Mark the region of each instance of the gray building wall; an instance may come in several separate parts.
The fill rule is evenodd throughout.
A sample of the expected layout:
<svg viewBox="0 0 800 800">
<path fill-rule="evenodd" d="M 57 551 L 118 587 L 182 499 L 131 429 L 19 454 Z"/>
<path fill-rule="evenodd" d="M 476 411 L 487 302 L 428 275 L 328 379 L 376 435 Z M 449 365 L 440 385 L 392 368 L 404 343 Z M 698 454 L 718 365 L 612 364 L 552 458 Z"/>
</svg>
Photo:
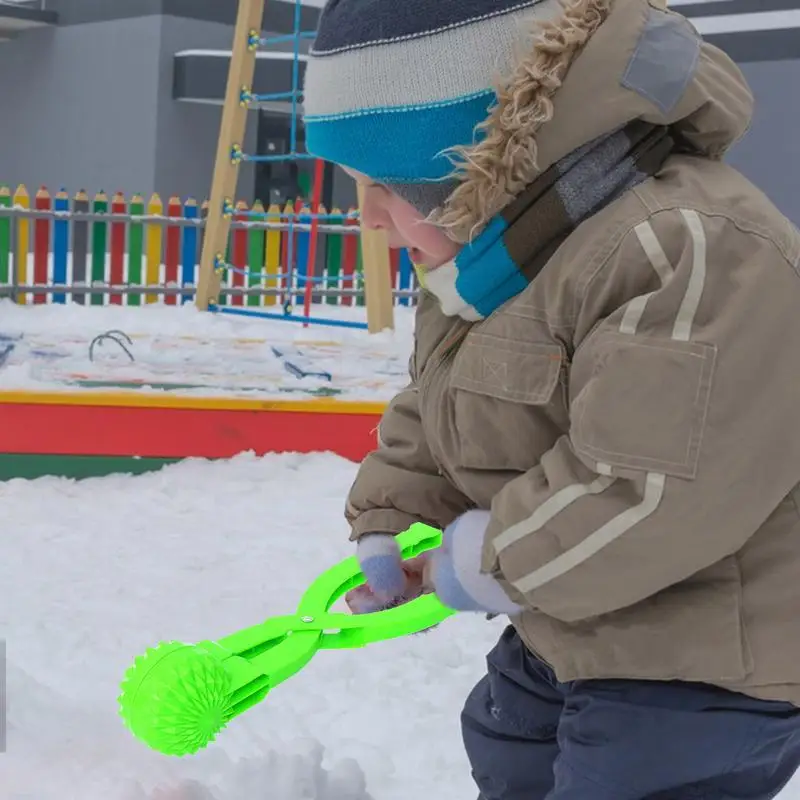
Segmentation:
<svg viewBox="0 0 800 800">
<path fill-rule="evenodd" d="M 192 48 L 230 49 L 233 27 L 226 24 L 169 16 L 154 15 L 71 25 L 31 32 L 0 45 L 0 76 L 20 76 L 15 80 L 0 79 L 0 184 L 25 184 L 31 192 L 43 184 L 53 191 L 65 186 L 72 195 L 81 187 L 90 193 L 122 191 L 127 195 L 159 193 L 165 201 L 172 194 L 204 200 L 209 193 L 221 117 L 221 106 L 178 103 L 172 99 L 173 58 L 176 51 Z M 244 163 L 240 171 L 239 196 L 248 199 L 253 195 L 254 168 Z M 256 136 L 257 114 L 249 115 L 244 151 L 252 153 Z"/>
<path fill-rule="evenodd" d="M 0 79 L 0 183 L 25 183 L 32 192 L 42 183 L 52 190 L 65 186 L 72 193 L 83 187 L 89 191 L 149 191 L 154 187 L 152 157 L 156 141 L 157 126 L 153 114 L 153 99 L 158 85 L 160 20 L 156 17 L 139 18 L 35 31 L 0 45 L 0 76 L 14 75 L 16 80 Z"/>
<path fill-rule="evenodd" d="M 357 207 L 357 190 L 354 181 L 344 171 L 337 168 L 334 172 L 333 189 L 333 206 L 344 210 Z"/>
<path fill-rule="evenodd" d="M 155 122 L 156 137 L 159 147 L 155 153 L 153 185 L 162 196 L 177 192 L 183 197 L 192 196 L 199 200 L 209 197 L 222 111 L 222 106 L 180 102 L 173 100 L 173 60 L 175 53 L 185 49 L 211 49 L 230 50 L 233 30 L 230 26 L 197 20 L 167 16 L 161 18 L 162 22 L 159 51 L 157 102 L 150 98 L 150 106 L 157 109 Z M 253 197 L 255 165 L 244 162 L 239 169 L 238 197 L 249 201 Z M 247 133 L 243 145 L 244 153 L 254 153 L 258 120 L 258 114 L 252 111 L 248 116 Z"/>
<path fill-rule="evenodd" d="M 800 127 L 800 61 L 779 61 L 747 63 L 741 66 L 755 95 L 755 113 L 751 129 L 730 153 L 727 161 L 741 171 L 767 195 L 796 225 L 800 225 L 800 163 L 797 133 Z"/>
<path fill-rule="evenodd" d="M 238 0 L 42 0 L 46 9 L 57 13 L 60 26 L 152 15 L 173 16 L 181 18 L 203 20 L 233 26 L 238 10 Z M 295 11 L 294 0 L 270 0 L 266 8 L 264 23 L 269 28 L 289 32 L 293 29 Z M 303 30 L 313 29 L 319 16 L 319 7 L 324 0 L 304 0 L 301 15 L 301 26 Z"/>
</svg>

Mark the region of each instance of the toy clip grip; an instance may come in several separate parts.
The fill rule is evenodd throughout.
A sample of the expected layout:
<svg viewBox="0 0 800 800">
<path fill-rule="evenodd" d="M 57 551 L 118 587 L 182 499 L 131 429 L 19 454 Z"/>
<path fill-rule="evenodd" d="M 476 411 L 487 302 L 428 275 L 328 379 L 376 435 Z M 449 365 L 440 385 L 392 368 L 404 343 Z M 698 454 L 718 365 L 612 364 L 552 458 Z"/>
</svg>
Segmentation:
<svg viewBox="0 0 800 800">
<path fill-rule="evenodd" d="M 354 555 L 330 569 L 318 577 L 302 597 L 296 613 L 299 618 L 312 624 L 322 624 L 325 630 L 319 643 L 319 649 L 349 648 L 360 647 L 370 643 L 421 632 L 441 622 L 453 613 L 432 594 L 424 595 L 394 608 L 354 616 L 341 613 L 327 613 L 337 600 L 352 589 L 364 584 L 365 578 Z M 404 561 L 441 546 L 442 532 L 424 524 L 418 523 L 396 537 Z"/>
<path fill-rule="evenodd" d="M 314 613 L 318 613 L 323 608 L 327 611 L 348 591 L 364 584 L 366 580 L 356 557 L 351 556 L 329 569 L 315 580 L 303 596 L 298 607 L 297 614 L 304 614 L 307 607 Z M 396 537 L 404 561 L 412 559 L 441 545 L 442 531 L 418 522 Z"/>
</svg>

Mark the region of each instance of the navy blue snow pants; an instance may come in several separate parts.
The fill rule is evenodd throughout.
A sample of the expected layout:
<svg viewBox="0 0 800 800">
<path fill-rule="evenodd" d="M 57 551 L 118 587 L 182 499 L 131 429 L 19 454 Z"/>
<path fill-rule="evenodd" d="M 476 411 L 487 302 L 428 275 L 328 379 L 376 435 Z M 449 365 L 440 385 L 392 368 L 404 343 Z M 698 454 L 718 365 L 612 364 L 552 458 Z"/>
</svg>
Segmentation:
<svg viewBox="0 0 800 800">
<path fill-rule="evenodd" d="M 760 701 L 703 684 L 622 680 L 558 682 L 551 669 L 529 652 L 510 626 L 487 658 L 488 673 L 471 692 L 462 715 L 463 738 L 481 800 L 766 800 L 776 797 L 800 766 L 800 709 L 785 703 Z"/>
</svg>

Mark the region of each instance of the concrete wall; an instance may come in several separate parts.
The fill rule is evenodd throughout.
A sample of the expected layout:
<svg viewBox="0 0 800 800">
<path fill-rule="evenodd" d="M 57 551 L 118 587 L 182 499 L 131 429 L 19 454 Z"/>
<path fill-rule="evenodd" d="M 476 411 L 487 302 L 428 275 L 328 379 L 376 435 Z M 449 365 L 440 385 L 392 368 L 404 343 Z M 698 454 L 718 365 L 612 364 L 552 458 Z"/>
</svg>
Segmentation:
<svg viewBox="0 0 800 800">
<path fill-rule="evenodd" d="M 172 194 L 204 200 L 209 194 L 221 117 L 221 106 L 178 103 L 172 99 L 173 54 L 189 48 L 230 49 L 233 29 L 230 25 L 189 18 L 152 15 L 72 25 L 28 33 L 0 46 L 0 165 L 0 184 L 26 184 L 32 192 L 43 183 L 52 191 L 65 186 L 72 195 L 82 187 L 92 195 L 98 191 L 150 194 L 155 191 L 165 199 Z M 245 163 L 240 170 L 239 196 L 248 199 L 253 195 L 254 167 Z M 250 114 L 244 152 L 253 152 L 256 138 L 257 114 Z"/>
<path fill-rule="evenodd" d="M 228 25 L 234 24 L 238 8 L 238 0 L 45 0 L 45 8 L 59 14 L 59 25 L 72 25 L 116 19 L 133 18 L 151 15 L 173 16 Z M 287 33 L 293 30 L 295 9 L 293 0 L 268 0 L 264 22 L 267 27 Z M 303 8 L 301 12 L 301 26 L 303 30 L 315 29 L 322 0 L 303 0 Z"/>
<path fill-rule="evenodd" d="M 72 193 L 83 187 L 92 193 L 102 189 L 111 192 L 116 190 L 149 192 L 154 186 L 153 152 L 155 148 L 157 129 L 153 100 L 159 84 L 160 22 L 158 17 L 131 19 L 36 31 L 0 45 L 0 169 L 0 183 L 24 183 L 33 190 L 42 183 L 55 190 L 64 185 Z"/>
<path fill-rule="evenodd" d="M 800 128 L 800 103 L 797 99 L 800 82 L 800 60 L 751 63 L 743 64 L 742 69 L 754 91 L 756 107 L 753 124 L 749 132 L 730 152 L 728 160 L 764 191 L 772 200 L 796 225 L 800 225 L 800 159 L 798 155 L 798 132 Z"/>
<path fill-rule="evenodd" d="M 209 196 L 218 139 L 222 106 L 177 102 L 172 97 L 173 54 L 184 49 L 230 49 L 233 31 L 230 26 L 190 19 L 168 16 L 162 18 L 158 72 L 157 103 L 151 105 L 157 109 L 155 124 L 159 147 L 154 156 L 154 185 L 162 196 L 175 193 L 201 200 Z M 253 196 L 254 178 L 254 165 L 245 163 L 240 167 L 238 196 L 248 200 Z M 248 127 L 243 148 L 245 152 L 255 152 L 258 114 L 252 112 L 248 117 Z"/>
<path fill-rule="evenodd" d="M 342 170 L 337 168 L 334 173 L 333 188 L 333 206 L 341 209 L 346 210 L 352 207 L 357 207 L 357 191 L 354 180 Z"/>
</svg>

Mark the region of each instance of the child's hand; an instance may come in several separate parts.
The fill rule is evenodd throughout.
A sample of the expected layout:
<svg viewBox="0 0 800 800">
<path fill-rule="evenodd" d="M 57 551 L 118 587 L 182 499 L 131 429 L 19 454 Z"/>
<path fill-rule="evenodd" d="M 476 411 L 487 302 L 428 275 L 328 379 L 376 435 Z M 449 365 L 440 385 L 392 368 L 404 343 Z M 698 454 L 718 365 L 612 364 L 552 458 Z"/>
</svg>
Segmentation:
<svg viewBox="0 0 800 800">
<path fill-rule="evenodd" d="M 357 614 L 382 610 L 406 603 L 424 594 L 434 592 L 444 605 L 457 611 L 480 612 L 495 616 L 500 614 L 515 615 L 523 610 L 511 600 L 497 581 L 490 575 L 481 573 L 480 567 L 483 542 L 491 513 L 481 510 L 471 510 L 459 517 L 444 530 L 442 547 L 404 563 L 394 536 L 389 534 L 371 534 L 359 540 L 357 556 L 367 582 L 347 594 L 346 601 L 351 611 Z"/>
<path fill-rule="evenodd" d="M 371 591 L 378 597 L 388 601 L 402 594 L 406 584 L 406 574 L 403 568 L 402 556 L 395 536 L 391 534 L 377 533 L 366 535 L 359 539 L 357 546 L 357 559 Z"/>
<path fill-rule="evenodd" d="M 505 614 L 512 615 L 520 613 L 522 609 L 509 598 L 499 583 L 490 575 L 481 573 L 481 552 L 491 513 L 481 510 L 471 510 L 459 517 L 445 529 L 442 546 L 431 553 L 426 567 L 424 582 L 430 585 L 444 605 L 455 610 L 487 613 L 491 615 Z"/>
<path fill-rule="evenodd" d="M 359 614 L 383 610 L 407 603 L 416 598 L 431 591 L 425 584 L 424 580 L 426 560 L 426 554 L 405 562 L 403 566 L 406 580 L 404 588 L 397 596 L 386 599 L 386 595 L 377 595 L 366 583 L 350 591 L 346 596 L 346 602 L 352 613 Z"/>
<path fill-rule="evenodd" d="M 389 534 L 370 534 L 359 539 L 357 554 L 360 566 L 366 578 L 366 583 L 347 594 L 346 601 L 352 613 L 367 613 L 392 607 L 408 602 L 425 593 L 424 578 L 426 555 L 404 562 L 394 536 Z"/>
</svg>

